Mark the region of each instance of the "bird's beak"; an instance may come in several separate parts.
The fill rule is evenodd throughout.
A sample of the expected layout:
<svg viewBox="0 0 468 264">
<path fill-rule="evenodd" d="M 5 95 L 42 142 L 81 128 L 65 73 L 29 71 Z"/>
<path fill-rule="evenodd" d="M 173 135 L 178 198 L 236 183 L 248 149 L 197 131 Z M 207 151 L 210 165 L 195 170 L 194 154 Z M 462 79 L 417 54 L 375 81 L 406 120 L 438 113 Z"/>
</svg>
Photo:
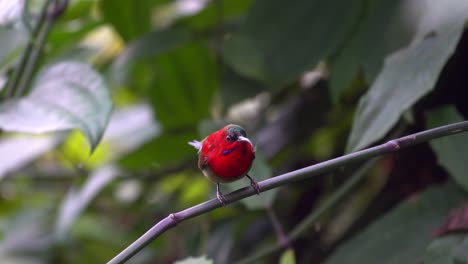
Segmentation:
<svg viewBox="0 0 468 264">
<path fill-rule="evenodd" d="M 247 137 L 239 136 L 238 135 L 238 140 L 236 141 L 245 141 L 249 143 L 253 146 L 252 142 Z"/>
</svg>

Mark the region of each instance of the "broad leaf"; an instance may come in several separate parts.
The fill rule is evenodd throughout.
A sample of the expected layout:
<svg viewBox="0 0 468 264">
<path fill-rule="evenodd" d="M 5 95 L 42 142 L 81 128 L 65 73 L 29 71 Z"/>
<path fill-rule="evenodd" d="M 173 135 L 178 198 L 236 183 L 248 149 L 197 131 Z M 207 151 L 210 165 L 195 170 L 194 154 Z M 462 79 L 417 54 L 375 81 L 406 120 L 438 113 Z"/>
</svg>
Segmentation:
<svg viewBox="0 0 468 264">
<path fill-rule="evenodd" d="M 360 16 L 359 23 L 351 38 L 346 41 L 343 48 L 336 54 L 333 55 L 330 60 L 330 92 L 332 100 L 336 103 L 343 90 L 355 79 L 359 71 L 362 71 L 367 82 L 371 83 L 381 68 L 386 55 L 408 43 L 415 32 L 414 23 L 408 23 L 407 18 L 414 20 L 420 16 L 421 9 L 413 9 L 407 8 L 413 0 L 406 0 L 384 1 L 369 1 L 364 14 Z"/>
<path fill-rule="evenodd" d="M 126 42 L 142 35 L 150 30 L 151 26 L 151 10 L 153 0 L 140 0 L 136 1 L 120 0 L 103 0 L 99 2 L 101 11 L 105 20 L 110 23 Z"/>
<path fill-rule="evenodd" d="M 183 127 L 191 127 L 195 128 L 197 123 L 203 119 L 209 117 L 209 112 L 211 108 L 213 96 L 218 84 L 216 76 L 216 70 L 213 56 L 210 53 L 206 46 L 199 43 L 190 43 L 162 55 L 156 59 L 155 80 L 155 86 L 150 92 L 150 99 L 155 111 L 156 119 L 167 129 L 173 129 Z"/>
<path fill-rule="evenodd" d="M 130 42 L 122 53 L 117 58 L 112 65 L 112 77 L 119 82 L 124 82 L 126 78 L 130 68 L 135 61 L 162 54 L 162 53 L 167 52 L 188 41 L 190 37 L 190 33 L 181 29 L 172 29 L 168 30 L 163 30 L 151 32 Z"/>
<path fill-rule="evenodd" d="M 226 42 L 227 47 L 223 54 L 229 64 L 240 73 L 260 81 L 266 81 L 273 87 L 279 87 L 283 84 L 296 78 L 303 72 L 317 65 L 320 60 L 333 53 L 345 39 L 352 29 L 361 10 L 363 2 L 362 0 L 345 1 L 334 0 L 330 1 L 308 0 L 295 0 L 286 2 L 278 0 L 260 0 L 254 2 L 239 33 L 234 35 Z"/>
<path fill-rule="evenodd" d="M 10 132 L 41 133 L 75 129 L 79 129 L 85 136 L 93 149 L 97 146 L 106 127 L 112 106 L 111 99 L 105 83 L 101 76 L 88 65 L 83 63 L 69 61 L 54 64 L 44 69 L 38 76 L 34 83 L 32 92 L 24 98 L 7 101 L 0 105 L 0 128 Z"/>
<path fill-rule="evenodd" d="M 463 193 L 453 184 L 447 184 L 443 186 L 434 187 L 404 202 L 367 228 L 359 234 L 353 237 L 339 246 L 326 263 L 360 263 L 364 264 L 383 263 L 417 263 L 423 255 L 425 249 L 431 242 L 432 231 L 441 224 L 451 208 L 457 207 L 464 203 L 468 197 Z"/>
<path fill-rule="evenodd" d="M 462 134 L 453 135 L 436 139 L 430 142 L 431 147 L 433 148 L 438 158 L 438 162 L 445 168 L 458 184 L 459 184 L 466 190 L 468 190 L 468 176 L 466 172 L 468 171 L 468 149 L 464 146 L 468 145 L 468 133 L 460 133 Z M 440 126 L 461 121 L 464 120 L 453 107 L 445 107 L 438 110 L 428 113 L 427 117 L 428 119 L 428 128 Z"/>
<path fill-rule="evenodd" d="M 463 31 L 465 22 L 468 17 L 468 2 L 461 0 L 452 0 L 445 2 L 428 1 L 432 3 L 422 19 L 418 35 L 409 47 L 395 53 L 386 59 L 382 70 L 367 93 L 360 101 L 347 147 L 347 151 L 354 151 L 365 147 L 383 137 L 397 122 L 402 114 L 409 109 L 422 97 L 432 90 L 443 67 L 454 51 Z"/>
</svg>

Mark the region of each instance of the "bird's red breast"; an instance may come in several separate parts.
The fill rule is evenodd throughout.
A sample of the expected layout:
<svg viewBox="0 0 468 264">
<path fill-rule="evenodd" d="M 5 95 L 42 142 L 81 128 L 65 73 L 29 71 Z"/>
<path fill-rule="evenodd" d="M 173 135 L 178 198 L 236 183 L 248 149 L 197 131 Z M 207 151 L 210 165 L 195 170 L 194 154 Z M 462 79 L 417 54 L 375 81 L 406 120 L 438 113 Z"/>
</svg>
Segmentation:
<svg viewBox="0 0 468 264">
<path fill-rule="evenodd" d="M 207 173 L 212 173 L 219 177 L 221 182 L 229 182 L 237 179 L 245 175 L 250 169 L 253 161 L 255 157 L 253 145 L 246 137 L 245 131 L 240 127 L 236 125 L 228 125 L 206 137 L 202 142 L 201 147 L 199 150 L 199 159 L 198 166 L 203 170 L 209 169 L 211 172 L 203 172 L 211 179 L 212 177 Z"/>
</svg>

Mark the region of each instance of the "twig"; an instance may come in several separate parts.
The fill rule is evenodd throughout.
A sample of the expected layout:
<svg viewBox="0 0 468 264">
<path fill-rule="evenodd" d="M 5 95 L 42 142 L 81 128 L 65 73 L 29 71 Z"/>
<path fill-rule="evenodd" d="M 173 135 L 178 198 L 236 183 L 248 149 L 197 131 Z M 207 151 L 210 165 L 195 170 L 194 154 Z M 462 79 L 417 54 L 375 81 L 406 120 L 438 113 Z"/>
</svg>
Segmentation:
<svg viewBox="0 0 468 264">
<path fill-rule="evenodd" d="M 267 212 L 274 229 L 277 235 L 278 239 L 277 247 L 284 248 L 290 247 L 290 241 L 288 237 L 286 236 L 277 216 L 274 211 L 271 205 L 269 205 L 266 209 Z"/>
<path fill-rule="evenodd" d="M 14 68 L 12 75 L 9 79 L 6 85 L 5 90 L 5 97 L 8 98 L 18 94 L 16 90 L 21 77 L 24 71 L 24 69 L 28 63 L 31 54 L 33 50 L 36 45 L 36 38 L 40 32 L 46 19 L 47 15 L 47 11 L 50 4 L 53 0 L 47 0 L 41 10 L 39 18 L 35 26 L 33 31 L 30 35 L 30 38 L 27 46 L 21 58 L 20 62 L 18 66 Z"/>
<path fill-rule="evenodd" d="M 15 90 L 15 96 L 20 96 L 24 94 L 25 90 L 31 79 L 32 74 L 37 63 L 39 56 L 42 52 L 45 45 L 46 40 L 52 26 L 56 20 L 65 10 L 68 4 L 68 0 L 56 0 L 52 3 L 48 4 L 48 6 L 45 14 L 42 14 L 41 17 L 45 15 L 45 20 L 39 24 L 39 31 L 34 40 L 35 44 L 33 47 L 28 59 L 20 80 Z"/>
<path fill-rule="evenodd" d="M 261 192 L 267 191 L 286 184 L 309 178 L 313 176 L 332 171 L 346 165 L 395 152 L 401 149 L 444 136 L 460 133 L 468 130 L 468 121 L 465 121 L 431 129 L 389 141 L 383 144 L 349 154 L 333 159 L 284 174 L 259 182 L 259 188 Z M 176 213 L 171 214 L 159 222 L 107 263 L 109 264 L 119 264 L 124 263 L 156 238 L 167 230 L 175 226 L 181 222 L 221 207 L 217 199 L 210 200 Z M 225 195 L 226 201 L 226 205 L 256 194 L 256 192 L 253 188 L 245 187 Z"/>
</svg>

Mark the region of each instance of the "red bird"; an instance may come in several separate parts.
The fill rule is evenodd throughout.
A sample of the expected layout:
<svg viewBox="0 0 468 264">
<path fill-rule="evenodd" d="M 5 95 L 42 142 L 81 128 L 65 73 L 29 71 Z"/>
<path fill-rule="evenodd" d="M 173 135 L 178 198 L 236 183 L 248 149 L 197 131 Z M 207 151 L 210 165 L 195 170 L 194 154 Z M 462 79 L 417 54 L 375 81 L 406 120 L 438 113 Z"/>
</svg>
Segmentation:
<svg viewBox="0 0 468 264">
<path fill-rule="evenodd" d="M 258 195 L 260 192 L 258 184 L 247 174 L 251 167 L 255 156 L 254 148 L 252 143 L 247 137 L 245 130 L 238 125 L 230 124 L 209 135 L 200 142 L 195 140 L 188 143 L 198 149 L 198 166 L 206 177 L 217 185 L 217 198 L 224 207 L 225 199 L 220 190 L 219 183 L 229 183 L 237 180 L 245 176 L 249 178 L 251 185 L 256 191 Z"/>
</svg>

